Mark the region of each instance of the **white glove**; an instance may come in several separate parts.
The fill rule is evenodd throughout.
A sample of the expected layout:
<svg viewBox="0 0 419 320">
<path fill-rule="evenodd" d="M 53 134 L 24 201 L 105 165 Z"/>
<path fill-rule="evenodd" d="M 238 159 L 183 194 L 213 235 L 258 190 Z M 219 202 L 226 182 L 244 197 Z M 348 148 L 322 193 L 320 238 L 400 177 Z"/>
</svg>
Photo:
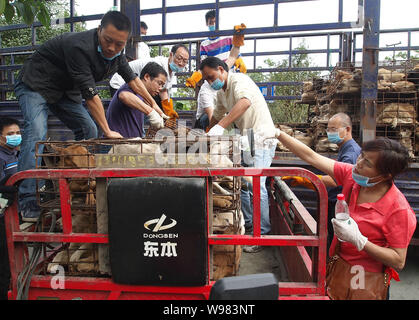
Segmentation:
<svg viewBox="0 0 419 320">
<path fill-rule="evenodd" d="M 278 138 L 280 136 L 281 130 L 278 128 L 276 128 L 275 131 L 275 137 Z"/>
<path fill-rule="evenodd" d="M 338 220 L 334 218 L 330 221 L 332 221 L 334 232 L 335 234 L 340 240 L 349 242 L 356 246 L 359 252 L 363 249 L 365 245 L 368 240 L 368 238 L 362 235 L 360 231 L 356 222 L 351 218 L 344 220 Z"/>
<path fill-rule="evenodd" d="M 216 136 L 223 135 L 224 131 L 224 128 L 221 126 L 217 124 L 218 125 L 216 125 L 210 129 L 208 133 L 206 134 L 209 136 Z"/>
<path fill-rule="evenodd" d="M 162 117 L 154 110 L 152 110 L 147 116 L 152 127 L 158 129 L 164 128 L 164 122 Z"/>
<path fill-rule="evenodd" d="M 163 113 L 162 112 L 161 117 L 165 120 L 170 119 L 170 117 Z"/>
</svg>

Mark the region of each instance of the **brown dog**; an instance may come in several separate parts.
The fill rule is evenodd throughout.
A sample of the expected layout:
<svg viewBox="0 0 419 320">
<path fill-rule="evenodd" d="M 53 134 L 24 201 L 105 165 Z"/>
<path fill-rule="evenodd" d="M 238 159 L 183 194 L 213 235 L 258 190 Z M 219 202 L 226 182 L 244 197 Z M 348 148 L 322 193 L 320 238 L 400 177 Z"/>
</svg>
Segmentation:
<svg viewBox="0 0 419 320">
<path fill-rule="evenodd" d="M 95 159 L 93 155 L 83 146 L 79 145 L 72 145 L 68 147 L 59 147 L 55 145 L 51 145 L 51 147 L 58 156 L 59 160 L 55 167 L 62 168 L 91 168 L 95 167 Z M 96 186 L 96 182 L 94 180 L 80 179 L 69 179 L 69 187 L 71 194 L 70 199 L 71 204 L 74 196 L 81 193 L 86 194 L 85 199 L 85 205 L 90 205 L 95 204 L 95 198 L 94 194 Z"/>
</svg>

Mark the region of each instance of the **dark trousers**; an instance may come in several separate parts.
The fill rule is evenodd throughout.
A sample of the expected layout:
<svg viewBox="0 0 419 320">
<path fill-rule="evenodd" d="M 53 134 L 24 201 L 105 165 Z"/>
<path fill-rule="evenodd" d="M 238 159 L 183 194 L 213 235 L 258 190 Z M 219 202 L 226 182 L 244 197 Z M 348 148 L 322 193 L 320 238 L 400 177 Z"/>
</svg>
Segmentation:
<svg viewBox="0 0 419 320">
<path fill-rule="evenodd" d="M 205 113 L 201 115 L 200 118 L 195 121 L 195 125 L 194 128 L 198 128 L 204 130 L 204 132 L 209 125 L 209 119 L 207 114 Z"/>
</svg>

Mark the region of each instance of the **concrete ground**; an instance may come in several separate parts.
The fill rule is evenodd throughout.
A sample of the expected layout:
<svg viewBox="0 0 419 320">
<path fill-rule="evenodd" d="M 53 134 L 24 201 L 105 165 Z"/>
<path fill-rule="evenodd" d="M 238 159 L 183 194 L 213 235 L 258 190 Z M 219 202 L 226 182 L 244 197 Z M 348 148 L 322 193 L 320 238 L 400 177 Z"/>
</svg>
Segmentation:
<svg viewBox="0 0 419 320">
<path fill-rule="evenodd" d="M 390 295 L 390 300 L 419 300 L 419 246 L 410 246 L 408 249 L 407 257 L 404 269 L 399 273 L 400 282 L 398 282 L 393 280 L 391 284 Z"/>
<path fill-rule="evenodd" d="M 419 246 L 409 246 L 405 267 L 399 274 L 400 282 L 392 280 L 391 284 L 390 295 L 390 300 L 419 300 Z M 279 281 L 288 281 L 285 269 L 283 265 L 272 247 L 268 247 L 259 252 L 250 254 L 243 252 L 242 254 L 238 276 L 257 273 L 274 273 Z"/>
</svg>

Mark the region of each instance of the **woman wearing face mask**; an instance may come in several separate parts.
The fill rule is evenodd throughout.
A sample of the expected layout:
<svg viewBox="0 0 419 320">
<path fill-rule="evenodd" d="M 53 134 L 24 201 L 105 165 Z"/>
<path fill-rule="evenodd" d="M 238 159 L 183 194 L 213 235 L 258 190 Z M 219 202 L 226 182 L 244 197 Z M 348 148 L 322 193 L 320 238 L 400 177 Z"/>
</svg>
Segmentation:
<svg viewBox="0 0 419 320">
<path fill-rule="evenodd" d="M 416 227 L 416 218 L 412 209 L 403 195 L 394 184 L 394 177 L 408 167 L 408 151 L 396 141 L 385 138 L 381 138 L 364 143 L 361 153 L 355 165 L 338 162 L 318 154 L 302 143 L 277 129 L 276 135 L 279 141 L 292 152 L 303 160 L 332 177 L 338 185 L 343 185 L 343 193 L 348 204 L 350 213 L 350 219 L 342 221 L 332 219 L 335 235 L 328 254 L 332 259 L 328 266 L 327 285 L 327 291 L 330 298 L 335 299 L 383 299 L 388 298 L 388 287 L 383 283 L 388 283 L 392 276 L 397 277 L 394 269 L 399 270 L 403 269 L 406 259 L 407 249 Z"/>
</svg>

